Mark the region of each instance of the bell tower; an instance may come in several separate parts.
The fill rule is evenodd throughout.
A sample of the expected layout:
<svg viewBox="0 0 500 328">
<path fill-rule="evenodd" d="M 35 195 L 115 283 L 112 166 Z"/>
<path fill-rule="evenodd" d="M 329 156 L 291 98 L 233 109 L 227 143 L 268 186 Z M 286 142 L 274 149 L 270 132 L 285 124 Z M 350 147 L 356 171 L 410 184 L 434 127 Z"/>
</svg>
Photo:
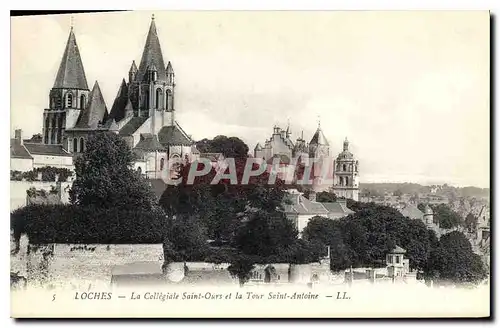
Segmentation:
<svg viewBox="0 0 500 328">
<path fill-rule="evenodd" d="M 134 109 L 134 116 L 143 117 L 151 117 L 151 134 L 157 134 L 161 127 L 174 124 L 174 102 L 175 74 L 171 63 L 165 64 L 157 32 L 154 16 L 153 14 L 140 63 L 138 69 L 133 61 L 129 74 L 129 93 L 131 102 Z"/>
<path fill-rule="evenodd" d="M 353 155 L 349 150 L 349 142 L 346 137 L 343 144 L 343 151 L 339 154 L 334 162 L 334 183 L 333 188 L 337 197 L 342 197 L 352 199 L 358 202 L 359 196 L 359 162 L 355 159 Z"/>
<path fill-rule="evenodd" d="M 90 91 L 88 87 L 84 69 L 73 28 L 71 27 L 65 50 L 59 67 L 53 87 L 49 94 L 49 106 L 44 110 L 43 119 L 43 143 L 48 144 L 64 144 L 64 134 L 65 130 L 74 127 L 82 110 L 87 106 L 88 99 Z"/>
</svg>

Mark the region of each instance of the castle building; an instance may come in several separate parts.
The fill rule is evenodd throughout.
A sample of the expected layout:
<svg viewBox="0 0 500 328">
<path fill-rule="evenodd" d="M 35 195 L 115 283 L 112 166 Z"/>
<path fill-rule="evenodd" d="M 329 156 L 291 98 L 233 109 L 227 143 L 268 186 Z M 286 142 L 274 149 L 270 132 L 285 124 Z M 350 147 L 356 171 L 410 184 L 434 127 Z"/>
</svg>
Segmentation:
<svg viewBox="0 0 500 328">
<path fill-rule="evenodd" d="M 194 142 L 175 119 L 175 75 L 171 61 L 165 64 L 153 15 L 139 66 L 133 60 L 126 80 L 122 80 L 116 97 L 110 109 L 106 105 L 97 80 L 89 90 L 82 61 L 73 28 L 71 28 L 65 49 L 53 87 L 49 93 L 49 107 L 44 110 L 43 143 L 47 145 L 55 145 L 74 155 L 84 152 L 86 142 L 91 134 L 102 132 L 114 132 L 125 140 L 137 157 L 137 161 L 146 163 L 144 174 L 150 178 L 160 178 L 167 160 L 173 158 L 192 161 L 198 153 L 194 148 Z"/>
<path fill-rule="evenodd" d="M 302 164 L 307 166 L 317 164 L 320 168 L 324 165 L 331 165 L 327 171 L 311 169 L 313 173 L 313 177 L 312 187 L 314 191 L 318 192 L 332 189 L 338 197 L 349 198 L 357 201 L 359 198 L 359 163 L 349 150 L 349 142 L 345 139 L 343 151 L 337 157 L 335 161 L 331 161 L 331 152 L 329 143 L 322 130 L 319 123 L 317 129 L 309 143 L 305 141 L 303 134 L 293 142 L 291 136 L 291 130 L 289 126 L 284 130 L 277 126 L 274 126 L 273 133 L 269 139 L 265 141 L 263 147 L 259 142 L 254 149 L 254 158 L 260 159 L 268 164 L 273 164 L 276 158 L 281 165 L 280 172 L 282 176 L 287 174 L 286 171 L 289 167 L 289 164 L 296 165 Z M 330 178 L 333 178 L 333 185 L 329 184 L 321 180 L 324 172 L 328 174 Z M 292 160 L 298 159 L 296 163 L 292 163 Z"/>
</svg>

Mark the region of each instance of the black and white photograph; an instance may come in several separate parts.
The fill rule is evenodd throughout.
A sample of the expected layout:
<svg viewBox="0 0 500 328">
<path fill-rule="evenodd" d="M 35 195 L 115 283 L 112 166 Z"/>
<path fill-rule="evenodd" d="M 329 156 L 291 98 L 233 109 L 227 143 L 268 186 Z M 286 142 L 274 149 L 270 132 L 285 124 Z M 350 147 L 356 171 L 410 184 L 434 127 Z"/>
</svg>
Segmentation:
<svg viewBox="0 0 500 328">
<path fill-rule="evenodd" d="M 491 259 L 490 152 L 490 11 L 188 11 L 158 10 L 10 16 L 10 297 L 12 318 L 316 318 L 486 318 L 490 316 Z"/>
</svg>

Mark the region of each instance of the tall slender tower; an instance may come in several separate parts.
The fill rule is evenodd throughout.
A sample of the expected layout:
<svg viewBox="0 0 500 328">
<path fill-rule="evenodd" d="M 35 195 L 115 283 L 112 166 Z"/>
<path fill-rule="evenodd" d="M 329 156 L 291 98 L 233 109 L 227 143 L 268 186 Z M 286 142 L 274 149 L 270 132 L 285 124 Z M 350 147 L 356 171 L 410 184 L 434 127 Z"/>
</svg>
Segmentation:
<svg viewBox="0 0 500 328">
<path fill-rule="evenodd" d="M 65 50 L 61 61 L 53 87 L 49 94 L 49 107 L 44 110 L 43 120 L 43 143 L 48 144 L 62 144 L 65 130 L 74 127 L 81 111 L 86 107 L 90 91 L 88 87 L 84 69 L 77 44 L 75 35 L 71 27 Z"/>
<path fill-rule="evenodd" d="M 343 150 L 337 157 L 334 163 L 334 184 L 333 188 L 336 195 L 339 197 L 349 198 L 358 201 L 359 197 L 359 162 L 355 159 L 353 155 L 349 150 L 349 142 L 346 138 L 343 144 Z"/>
</svg>

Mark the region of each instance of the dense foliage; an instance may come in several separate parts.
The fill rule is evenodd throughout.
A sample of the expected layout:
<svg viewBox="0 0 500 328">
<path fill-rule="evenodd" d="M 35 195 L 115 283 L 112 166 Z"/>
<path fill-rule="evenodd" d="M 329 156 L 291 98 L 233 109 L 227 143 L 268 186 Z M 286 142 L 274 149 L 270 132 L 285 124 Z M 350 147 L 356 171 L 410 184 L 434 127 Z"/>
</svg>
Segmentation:
<svg viewBox="0 0 500 328">
<path fill-rule="evenodd" d="M 16 240 L 25 232 L 32 244 L 61 243 L 84 243 L 111 244 L 162 243 L 166 221 L 164 214 L 160 212 L 147 212 L 140 209 L 134 210 L 116 208 L 100 209 L 70 205 L 29 205 L 11 212 L 11 226 Z"/>
<path fill-rule="evenodd" d="M 116 208 L 136 210 L 142 209 L 148 211 L 153 208 L 156 200 L 150 187 L 142 176 L 132 168 L 133 156 L 131 151 L 122 138 L 113 133 L 100 133 L 92 136 L 87 140 L 85 152 L 76 160 L 75 165 L 76 178 L 70 191 L 71 202 L 83 207 L 110 208 Z"/>
<path fill-rule="evenodd" d="M 319 202 L 336 202 L 337 198 L 334 192 L 330 191 L 324 191 L 316 194 L 316 200 Z"/>
<path fill-rule="evenodd" d="M 27 181 L 38 181 L 55 182 L 57 176 L 59 181 L 65 181 L 73 175 L 70 169 L 64 168 L 58 168 L 50 166 L 45 167 L 37 168 L 27 172 L 23 172 L 14 170 L 10 171 L 10 179 L 16 181 L 22 181 L 23 179 Z M 39 175 L 41 175 L 41 179 L 39 179 Z"/>
<path fill-rule="evenodd" d="M 456 283 L 478 283 L 487 277 L 487 270 L 479 255 L 473 253 L 471 245 L 467 238 L 460 232 L 454 231 L 442 236 L 441 237 L 437 246 L 433 250 L 429 257 L 429 261 L 426 272 L 428 276 L 434 279 Z"/>
<path fill-rule="evenodd" d="M 334 221 L 318 217 L 311 220 L 303 233 L 304 238 L 308 240 L 316 240 L 331 247 L 331 267 L 335 270 L 345 269 L 351 266 L 380 266 L 385 265 L 385 255 L 397 245 L 408 250 L 406 255 L 410 260 L 411 268 L 422 269 L 426 264 L 427 258 L 436 240 L 434 233 L 426 228 L 421 221 L 413 220 L 404 217 L 395 209 L 374 204 L 358 204 L 359 210 L 345 218 Z"/>
<path fill-rule="evenodd" d="M 206 139 L 206 138 L 196 142 L 196 146 L 199 151 L 203 153 L 222 153 L 224 157 L 229 158 L 244 158 L 248 157 L 249 147 L 240 139 L 236 137 L 229 137 L 220 135 L 212 139 Z"/>
</svg>

